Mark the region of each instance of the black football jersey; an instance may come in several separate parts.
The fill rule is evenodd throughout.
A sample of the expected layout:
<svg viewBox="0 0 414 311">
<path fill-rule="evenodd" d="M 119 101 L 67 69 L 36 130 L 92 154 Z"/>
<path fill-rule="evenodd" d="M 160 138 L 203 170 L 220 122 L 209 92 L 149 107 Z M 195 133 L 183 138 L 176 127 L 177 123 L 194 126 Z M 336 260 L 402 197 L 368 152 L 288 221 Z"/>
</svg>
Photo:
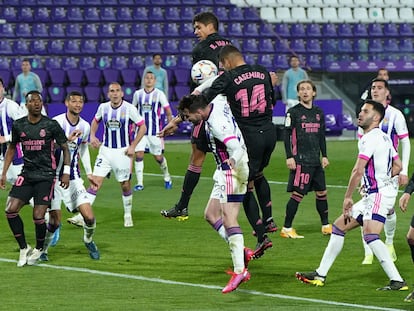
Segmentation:
<svg viewBox="0 0 414 311">
<path fill-rule="evenodd" d="M 22 174 L 27 177 L 34 179 L 54 178 L 57 164 L 54 154 L 55 144 L 61 145 L 68 141 L 64 132 L 58 122 L 43 115 L 39 122 L 33 124 L 29 122 L 27 117 L 22 118 L 14 121 L 12 128 L 12 143 L 16 144 L 21 142 L 24 160 Z"/>
<path fill-rule="evenodd" d="M 267 70 L 263 67 L 259 65 L 251 65 L 245 64 L 228 71 L 226 71 L 215 80 L 210 88 L 205 92 L 209 102 L 220 93 L 226 95 L 233 114 L 237 122 L 241 128 L 248 126 L 253 126 L 258 127 L 272 122 L 274 94 L 270 76 Z"/>
<path fill-rule="evenodd" d="M 219 33 L 214 33 L 209 35 L 206 39 L 199 42 L 194 48 L 192 52 L 192 58 L 193 64 L 201 60 L 211 60 L 219 69 L 219 55 L 221 48 L 226 45 L 231 45 L 231 42 L 218 34 Z"/>
<path fill-rule="evenodd" d="M 287 111 L 285 122 L 285 128 L 286 132 L 285 139 L 285 145 L 286 157 L 289 158 L 293 157 L 297 163 L 311 165 L 319 165 L 321 155 L 325 157 L 327 156 L 326 150 L 325 127 L 325 121 L 322 109 L 314 105 L 309 109 L 300 104 L 298 104 Z"/>
</svg>

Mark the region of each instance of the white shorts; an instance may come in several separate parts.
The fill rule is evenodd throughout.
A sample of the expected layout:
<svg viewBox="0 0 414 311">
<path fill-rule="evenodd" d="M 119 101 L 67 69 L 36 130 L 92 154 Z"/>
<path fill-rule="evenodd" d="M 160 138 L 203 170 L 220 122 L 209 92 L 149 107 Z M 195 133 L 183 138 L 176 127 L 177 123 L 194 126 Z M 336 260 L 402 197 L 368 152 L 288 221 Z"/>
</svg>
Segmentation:
<svg viewBox="0 0 414 311">
<path fill-rule="evenodd" d="M 380 215 L 385 219 L 390 212 L 394 207 L 398 191 L 395 191 L 395 186 L 391 185 L 377 193 L 374 193 L 367 195 L 353 205 L 352 210 L 352 216 L 355 220 L 361 214 L 363 220 L 372 220 L 374 215 Z"/>
<path fill-rule="evenodd" d="M 243 162 L 238 164 L 237 170 L 223 170 L 220 168 L 216 170 L 213 176 L 214 184 L 210 197 L 212 199 L 218 199 L 220 203 L 235 202 L 242 202 L 247 189 L 248 178 L 249 170 L 247 162 Z"/>
<path fill-rule="evenodd" d="M 132 169 L 132 159 L 125 154 L 127 147 L 117 149 L 101 146 L 95 162 L 93 171 L 93 175 L 101 177 L 105 177 L 111 170 L 114 172 L 115 178 L 118 182 L 121 182 L 129 180 L 131 175 Z"/>
<path fill-rule="evenodd" d="M 163 150 L 164 150 L 164 141 L 160 137 L 152 136 L 145 135 L 140 141 L 137 145 L 135 149 L 135 152 L 141 151 L 145 151 L 147 148 L 151 154 L 156 155 L 161 155 Z"/>
<path fill-rule="evenodd" d="M 76 212 L 79 206 L 86 203 L 90 203 L 86 190 L 84 186 L 84 181 L 80 178 L 74 180 L 70 180 L 69 187 L 68 189 L 65 189 L 60 186 L 60 180 L 56 179 L 54 191 L 54 197 L 51 203 L 50 210 L 60 210 L 62 201 L 66 207 L 69 212 Z"/>
<path fill-rule="evenodd" d="M 9 168 L 6 175 L 6 179 L 10 184 L 14 184 L 14 183 L 17 179 L 18 175 L 21 173 L 23 166 L 23 164 L 15 165 L 11 164 L 9 167 Z M 4 163 L 4 159 L 2 160 L 0 160 L 0 173 L 3 169 Z"/>
</svg>

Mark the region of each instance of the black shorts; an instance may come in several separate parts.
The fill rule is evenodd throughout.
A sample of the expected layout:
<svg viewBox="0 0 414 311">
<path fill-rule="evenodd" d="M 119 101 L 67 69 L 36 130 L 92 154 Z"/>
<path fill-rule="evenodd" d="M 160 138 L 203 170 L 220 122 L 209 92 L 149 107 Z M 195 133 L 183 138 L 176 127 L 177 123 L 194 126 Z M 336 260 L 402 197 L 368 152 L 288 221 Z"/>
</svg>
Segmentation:
<svg viewBox="0 0 414 311">
<path fill-rule="evenodd" d="M 194 125 L 192 129 L 191 138 L 191 143 L 196 145 L 197 149 L 205 153 L 210 152 L 211 152 L 211 150 L 209 146 L 205 129 L 205 125 L 203 120 L 198 125 Z"/>
<path fill-rule="evenodd" d="M 326 186 L 325 175 L 322 166 L 303 166 L 299 164 L 296 164 L 296 170 L 291 170 L 287 187 L 287 192 L 291 192 L 295 191 L 305 196 L 309 191 L 326 191 Z"/>
<path fill-rule="evenodd" d="M 243 136 L 246 144 L 249 158 L 249 180 L 253 180 L 259 173 L 263 171 L 265 167 L 267 167 L 271 158 L 272 153 L 276 145 L 277 135 L 276 128 L 272 122 L 263 127 L 244 127 L 242 131 Z"/>
<path fill-rule="evenodd" d="M 50 206 L 52 198 L 53 198 L 55 179 L 45 180 L 31 180 L 26 178 L 22 175 L 19 175 L 8 196 L 19 199 L 27 203 L 33 197 L 35 205 L 45 205 Z"/>
</svg>

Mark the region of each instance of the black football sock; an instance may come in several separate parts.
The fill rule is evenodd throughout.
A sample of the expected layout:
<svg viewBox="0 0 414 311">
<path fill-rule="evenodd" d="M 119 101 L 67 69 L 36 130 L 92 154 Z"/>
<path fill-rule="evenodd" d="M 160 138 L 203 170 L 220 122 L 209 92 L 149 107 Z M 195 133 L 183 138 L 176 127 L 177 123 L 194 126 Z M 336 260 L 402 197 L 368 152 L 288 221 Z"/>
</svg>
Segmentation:
<svg viewBox="0 0 414 311">
<path fill-rule="evenodd" d="M 412 239 L 407 239 L 407 242 L 410 248 L 412 261 L 414 264 L 414 240 Z"/>
<path fill-rule="evenodd" d="M 6 211 L 6 217 L 9 224 L 9 226 L 12 231 L 15 238 L 19 245 L 20 249 L 23 249 L 27 247 L 27 244 L 25 238 L 24 230 L 24 226 L 21 218 L 19 214 L 17 213 L 7 213 Z"/>
<path fill-rule="evenodd" d="M 286 228 L 291 228 L 292 226 L 293 220 L 296 214 L 301 198 L 298 199 L 297 197 L 293 198 L 294 195 L 292 195 L 286 206 L 286 213 L 285 217 L 284 226 Z"/>
<path fill-rule="evenodd" d="M 269 184 L 265 177 L 262 174 L 262 176 L 255 180 L 254 183 L 257 196 L 260 206 L 262 213 L 262 218 L 265 224 L 266 225 L 271 219 L 272 221 L 272 210 L 271 193 Z"/>
<path fill-rule="evenodd" d="M 177 209 L 180 210 L 185 209 L 183 208 L 188 208 L 189 201 L 193 192 L 199 181 L 201 173 L 202 167 L 191 165 L 190 165 L 185 175 L 182 190 L 180 199 L 178 203 L 177 204 Z"/>
<path fill-rule="evenodd" d="M 46 223 L 44 219 L 33 219 L 35 225 L 36 243 L 36 248 L 39 249 L 43 249 L 44 245 L 45 238 L 46 234 Z"/>
<path fill-rule="evenodd" d="M 323 196 L 316 196 L 316 208 L 320 216 L 321 221 L 322 225 L 326 225 L 329 223 L 328 218 L 328 209 L 327 196 L 325 195 Z"/>
<path fill-rule="evenodd" d="M 245 212 L 247 218 L 251 226 L 256 233 L 257 234 L 258 242 L 262 242 L 264 238 L 263 237 L 265 233 L 265 228 L 263 224 L 261 217 L 260 219 L 259 208 L 256 199 L 252 191 L 248 190 L 244 198 L 243 205 Z"/>
</svg>

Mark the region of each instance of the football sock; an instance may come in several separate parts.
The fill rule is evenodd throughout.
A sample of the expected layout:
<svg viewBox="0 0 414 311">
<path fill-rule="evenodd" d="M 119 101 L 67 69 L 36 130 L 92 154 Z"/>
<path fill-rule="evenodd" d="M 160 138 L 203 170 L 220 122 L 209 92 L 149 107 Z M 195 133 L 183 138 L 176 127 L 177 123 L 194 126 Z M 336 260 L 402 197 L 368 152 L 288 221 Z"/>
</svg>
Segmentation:
<svg viewBox="0 0 414 311">
<path fill-rule="evenodd" d="M 380 263 L 384 271 L 391 281 L 392 280 L 403 282 L 403 280 L 396 267 L 385 244 L 381 241 L 378 234 L 367 234 L 363 237 L 370 247 Z"/>
<path fill-rule="evenodd" d="M 135 160 L 135 171 L 137 180 L 137 184 L 139 185 L 143 185 L 143 177 L 144 163 L 143 158 L 139 157 L 136 157 Z"/>
<path fill-rule="evenodd" d="M 26 239 L 25 241 L 24 226 L 23 221 L 18 213 L 10 213 L 6 212 L 6 217 L 10 228 L 13 233 L 14 236 L 19 245 L 19 249 L 23 249 L 27 247 Z"/>
<path fill-rule="evenodd" d="M 33 219 L 33 221 L 35 225 L 36 245 L 36 248 L 40 250 L 41 249 L 43 249 L 45 240 L 46 232 L 46 223 L 44 219 Z"/>
<path fill-rule="evenodd" d="M 167 159 L 164 157 L 163 156 L 161 162 L 157 161 L 159 164 L 164 177 L 164 181 L 170 181 L 171 179 L 169 172 L 168 167 Z"/>
<path fill-rule="evenodd" d="M 295 216 L 300 202 L 301 202 L 302 198 L 303 197 L 293 194 L 292 194 L 286 206 L 286 213 L 284 223 L 284 227 L 286 228 L 290 228 L 292 227 L 292 223 Z"/>
<path fill-rule="evenodd" d="M 329 223 L 328 216 L 328 210 L 327 195 L 320 196 L 316 195 L 316 208 L 320 216 L 321 221 L 322 225 L 326 225 Z"/>
<path fill-rule="evenodd" d="M 226 231 L 223 225 L 223 222 L 221 218 L 217 220 L 216 223 L 212 224 L 212 227 L 217 231 L 221 238 L 225 240 L 228 244 L 228 239 Z"/>
<path fill-rule="evenodd" d="M 344 244 L 344 239 L 345 233 L 339 229 L 333 223 L 332 228 L 332 233 L 329 240 L 328 244 L 326 248 L 319 266 L 316 270 L 317 273 L 322 276 L 326 276 L 332 265 L 342 249 Z"/>
<path fill-rule="evenodd" d="M 95 231 L 96 226 L 96 222 L 95 217 L 92 222 L 88 222 L 88 224 L 85 220 L 84 229 L 84 241 L 85 243 L 89 243 L 92 242 L 94 233 Z"/>
<path fill-rule="evenodd" d="M 244 270 L 244 240 L 242 232 L 240 227 L 232 227 L 227 229 L 227 233 L 229 242 L 229 247 L 231 251 L 231 255 L 233 263 L 234 271 L 236 273 L 242 273 Z"/>
<path fill-rule="evenodd" d="M 407 237 L 407 242 L 410 248 L 412 261 L 414 264 L 414 240 L 412 239 L 408 239 Z"/>
<path fill-rule="evenodd" d="M 124 214 L 129 215 L 131 215 L 132 207 L 132 191 L 127 191 L 129 192 L 123 192 L 122 197 L 123 204 L 124 210 Z"/>
<path fill-rule="evenodd" d="M 386 237 L 385 244 L 393 244 L 393 241 L 395 233 L 397 221 L 397 217 L 395 211 L 393 210 L 392 214 L 388 215 L 387 216 L 384 226 L 384 230 L 385 236 Z"/>
<path fill-rule="evenodd" d="M 272 219 L 272 210 L 271 193 L 269 184 L 265 177 L 262 174 L 260 177 L 254 180 L 254 184 L 257 196 L 262 213 L 262 219 L 265 220 Z"/>
<path fill-rule="evenodd" d="M 245 195 L 243 203 L 244 210 L 247 218 L 251 226 L 256 233 L 257 235 L 258 241 L 259 243 L 263 241 L 264 240 L 265 228 L 261 218 L 259 214 L 259 207 L 257 203 L 256 199 L 252 191 L 252 189 L 248 189 L 248 190 Z"/>
<path fill-rule="evenodd" d="M 364 252 L 365 256 L 373 255 L 371 248 L 369 247 L 364 238 L 363 226 L 362 228 L 361 226 L 361 233 L 362 241 L 364 249 Z"/>
<path fill-rule="evenodd" d="M 186 173 L 184 179 L 181 195 L 179 202 L 177 203 L 177 207 L 180 211 L 181 210 L 185 208 L 188 208 L 189 201 L 194 189 L 198 183 L 202 169 L 203 168 L 199 166 L 195 166 L 190 164 Z"/>
</svg>

